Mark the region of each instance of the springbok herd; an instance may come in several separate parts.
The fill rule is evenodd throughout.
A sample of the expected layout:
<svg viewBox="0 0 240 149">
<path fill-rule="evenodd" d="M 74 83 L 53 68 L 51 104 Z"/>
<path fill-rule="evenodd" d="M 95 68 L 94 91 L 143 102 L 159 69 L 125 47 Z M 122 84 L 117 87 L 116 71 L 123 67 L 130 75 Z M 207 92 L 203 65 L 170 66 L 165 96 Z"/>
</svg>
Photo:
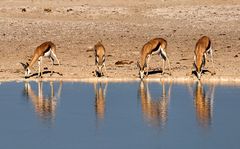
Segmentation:
<svg viewBox="0 0 240 149">
<path fill-rule="evenodd" d="M 140 52 L 140 57 L 137 63 L 137 65 L 139 69 L 139 76 L 142 80 L 146 74 L 146 76 L 148 75 L 149 67 L 149 62 L 151 58 L 151 56 L 156 54 L 160 56 L 162 59 L 163 64 L 162 73 L 163 75 L 165 72 L 165 63 L 166 61 L 168 65 L 169 73 L 167 74 L 171 75 L 171 68 L 168 55 L 167 54 L 167 42 L 165 39 L 161 38 L 154 38 L 149 41 L 145 44 L 144 45 Z M 56 45 L 49 41 L 43 43 L 35 49 L 31 60 L 30 63 L 21 63 L 25 71 L 25 78 L 30 76 L 32 73 L 33 66 L 38 60 L 38 77 L 42 76 L 41 66 L 42 60 L 43 57 L 47 57 L 51 59 L 52 63 L 52 65 L 51 76 L 53 73 L 54 60 L 58 61 L 58 66 L 60 63 L 57 57 L 56 52 Z M 205 67 L 206 59 L 207 54 L 210 54 L 212 65 L 214 71 L 213 72 L 209 71 L 212 75 L 216 74 L 215 71 L 213 59 L 213 52 L 210 38 L 206 36 L 203 36 L 197 41 L 194 52 L 194 58 L 192 74 L 193 72 L 200 81 L 202 73 L 207 70 L 202 69 Z M 101 41 L 100 41 L 94 46 L 95 60 L 95 64 L 97 67 L 95 71 L 95 76 L 96 76 L 100 77 L 104 75 L 103 71 L 103 67 L 104 69 L 106 74 L 106 70 L 105 59 L 106 51 Z"/>
</svg>

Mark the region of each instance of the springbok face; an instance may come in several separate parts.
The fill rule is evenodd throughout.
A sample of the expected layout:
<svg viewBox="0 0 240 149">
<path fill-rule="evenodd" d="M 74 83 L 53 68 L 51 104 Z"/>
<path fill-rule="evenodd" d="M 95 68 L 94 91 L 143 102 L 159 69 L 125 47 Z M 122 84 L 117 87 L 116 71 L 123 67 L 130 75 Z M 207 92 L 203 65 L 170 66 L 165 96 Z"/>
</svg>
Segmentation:
<svg viewBox="0 0 240 149">
<path fill-rule="evenodd" d="M 137 65 L 139 68 L 140 69 L 139 72 L 140 79 L 143 79 L 144 77 L 144 66 L 142 66 L 139 62 L 138 60 Z"/>
<path fill-rule="evenodd" d="M 28 67 L 25 71 L 25 77 L 30 75 L 31 73 L 32 75 L 31 69 Z"/>
<path fill-rule="evenodd" d="M 141 79 L 143 79 L 144 75 L 144 71 L 142 70 L 140 70 L 139 74 Z"/>
<path fill-rule="evenodd" d="M 102 70 L 105 64 L 105 55 L 100 55 L 100 54 L 96 56 L 97 70 L 100 71 L 98 72 L 102 74 Z"/>
<path fill-rule="evenodd" d="M 200 67 L 196 67 L 196 71 L 197 77 L 200 81 L 202 73 L 202 65 L 201 63 Z"/>
<path fill-rule="evenodd" d="M 194 66 L 196 70 L 196 74 L 198 79 L 200 80 L 202 72 L 201 64 L 199 65 L 196 64 L 196 62 L 194 62 Z"/>
<path fill-rule="evenodd" d="M 20 64 L 23 66 L 25 73 L 25 77 L 29 76 L 31 73 L 31 69 L 29 68 L 29 64 L 27 62 L 26 64 L 22 63 Z"/>
<path fill-rule="evenodd" d="M 197 56 L 199 57 L 195 58 L 194 66 L 195 66 L 197 77 L 200 81 L 202 73 L 203 72 L 203 68 L 205 64 L 205 56 Z"/>
<path fill-rule="evenodd" d="M 198 72 L 200 71 L 197 71 L 197 77 L 199 81 L 201 78 L 202 71 Z"/>
</svg>

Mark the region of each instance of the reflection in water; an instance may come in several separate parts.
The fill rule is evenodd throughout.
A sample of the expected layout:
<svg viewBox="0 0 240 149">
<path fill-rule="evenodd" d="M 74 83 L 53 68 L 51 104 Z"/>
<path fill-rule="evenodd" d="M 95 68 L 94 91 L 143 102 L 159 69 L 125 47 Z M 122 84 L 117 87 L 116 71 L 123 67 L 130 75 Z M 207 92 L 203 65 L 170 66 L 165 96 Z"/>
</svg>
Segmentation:
<svg viewBox="0 0 240 149">
<path fill-rule="evenodd" d="M 139 93 L 141 100 L 142 107 L 142 111 L 144 115 L 144 117 L 151 125 L 159 127 L 163 127 L 166 125 L 168 114 L 168 107 L 170 99 L 171 89 L 171 84 L 169 85 L 167 93 L 166 92 L 164 81 L 162 84 L 162 95 L 156 100 L 152 99 L 147 82 L 144 83 L 142 80 L 139 87 Z"/>
<path fill-rule="evenodd" d="M 57 96 L 55 96 L 54 91 L 54 86 L 53 82 L 50 82 L 50 89 L 51 93 L 50 96 L 47 96 L 47 95 L 43 93 L 43 82 L 39 81 L 38 83 L 37 81 L 38 88 L 37 95 L 31 86 L 29 82 L 27 82 L 26 81 L 24 90 L 25 94 L 29 100 L 31 100 L 36 112 L 41 119 L 44 120 L 51 122 L 54 120 L 56 111 L 56 109 L 58 98 L 60 98 L 62 87 L 62 83 L 61 81 L 58 90 Z"/>
<path fill-rule="evenodd" d="M 206 93 L 205 89 L 201 83 L 202 82 L 198 82 L 196 85 L 194 95 L 194 100 L 196 113 L 197 119 L 200 125 L 205 128 L 208 128 L 209 125 L 211 125 L 211 123 L 213 112 L 212 113 L 213 109 L 214 92 L 215 88 L 214 86 L 210 86 L 210 87 Z"/>
<path fill-rule="evenodd" d="M 105 111 L 105 101 L 107 86 L 107 82 L 105 85 L 100 82 L 101 83 L 94 83 L 95 100 L 95 109 L 96 115 L 98 119 L 102 120 L 104 119 Z"/>
<path fill-rule="evenodd" d="M 61 105 L 57 93 L 60 87 L 59 82 L 54 83 L 46 82 L 36 82 L 24 83 L 8 82 L 0 84 L 0 116 L 1 120 L 0 129 L 0 149 L 13 149 L 17 148 L 30 149 L 36 149 L 48 147 L 59 149 L 60 148 L 71 148 L 75 149 L 96 148 L 112 149 L 119 148 L 134 148 L 138 149 L 153 148 L 184 148 L 201 148 L 212 149 L 239 148 L 240 121 L 239 112 L 240 114 L 239 86 L 219 86 L 216 84 L 215 92 L 211 85 L 191 83 L 192 87 L 189 87 L 191 95 L 187 93 L 187 86 L 184 84 L 173 84 L 157 82 L 153 83 L 142 82 L 112 83 L 105 87 L 105 83 L 97 83 L 94 90 L 94 84 L 82 81 L 80 82 L 67 82 L 62 86 Z M 51 109 L 46 110 L 45 115 L 50 114 L 50 117 L 56 117 L 52 120 L 42 120 L 41 116 L 46 107 Z M 210 126 L 206 128 L 202 127 L 199 121 L 208 121 L 207 126 L 212 121 Z M 54 100 L 47 105 L 48 100 Z M 35 109 L 40 112 L 35 114 Z M 25 95 L 21 97 L 23 90 Z M 103 120 L 99 120 L 102 116 Z"/>
</svg>

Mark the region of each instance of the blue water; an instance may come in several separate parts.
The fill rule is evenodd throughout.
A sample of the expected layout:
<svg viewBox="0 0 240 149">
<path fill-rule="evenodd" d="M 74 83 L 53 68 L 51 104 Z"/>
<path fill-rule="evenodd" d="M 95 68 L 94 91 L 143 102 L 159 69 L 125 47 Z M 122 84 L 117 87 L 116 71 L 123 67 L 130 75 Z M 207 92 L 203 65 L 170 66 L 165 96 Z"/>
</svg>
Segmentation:
<svg viewBox="0 0 240 149">
<path fill-rule="evenodd" d="M 89 83 L 41 82 L 20 83 L 12 82 L 10 83 L 1 83 L 0 88 L 0 148 L 5 149 L 12 149 L 16 148 L 31 149 L 54 148 L 59 149 L 76 148 L 93 149 L 97 148 L 104 149 L 114 149 L 135 148 L 140 149 L 171 148 L 175 148 L 214 149 L 212 148 L 224 149 L 228 148 L 235 149 L 240 149 L 240 87 L 209 85 L 197 83 L 184 85 L 163 83 L 142 83 L 138 82 L 130 83 L 99 83 L 94 85 Z"/>
</svg>

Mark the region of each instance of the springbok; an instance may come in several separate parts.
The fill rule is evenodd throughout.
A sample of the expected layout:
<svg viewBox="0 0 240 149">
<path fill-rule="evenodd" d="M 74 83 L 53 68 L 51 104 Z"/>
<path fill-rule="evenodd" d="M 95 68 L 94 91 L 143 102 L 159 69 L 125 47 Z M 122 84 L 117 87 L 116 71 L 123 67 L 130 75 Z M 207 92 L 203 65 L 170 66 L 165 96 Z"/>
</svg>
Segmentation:
<svg viewBox="0 0 240 149">
<path fill-rule="evenodd" d="M 39 69 L 38 73 L 38 77 L 42 76 L 41 68 L 42 60 L 43 57 L 47 57 L 51 59 L 52 63 L 52 67 L 51 74 L 52 76 L 53 72 L 54 59 L 56 59 L 58 63 L 59 66 L 60 64 L 60 63 L 56 55 L 56 48 L 55 44 L 50 41 L 42 43 L 40 46 L 39 46 L 36 48 L 34 52 L 31 60 L 29 64 L 27 62 L 26 64 L 22 63 L 21 63 L 24 68 L 25 72 L 25 78 L 31 74 L 33 68 L 32 68 L 36 61 L 38 61 L 38 65 Z"/>
<path fill-rule="evenodd" d="M 214 72 L 211 72 L 212 75 L 216 74 L 215 71 L 214 65 L 213 60 L 213 52 L 212 48 L 211 41 L 208 36 L 204 36 L 200 38 L 196 44 L 194 54 L 194 63 L 195 71 L 197 75 L 197 78 L 200 80 L 202 72 L 203 72 L 203 67 L 204 67 L 206 62 L 206 58 L 207 54 L 210 54 L 211 59 L 212 63 L 212 66 L 214 70 Z"/>
<path fill-rule="evenodd" d="M 152 55 L 157 54 L 163 59 L 163 63 L 162 74 L 166 73 L 165 72 L 165 61 L 167 61 L 169 68 L 170 74 L 171 76 L 171 69 L 169 60 L 166 52 L 167 46 L 167 41 L 165 39 L 161 38 L 154 38 L 145 44 L 140 52 L 140 59 L 137 63 L 137 65 L 139 68 L 140 69 L 139 74 L 141 79 L 145 78 L 144 77 L 144 70 L 145 66 L 147 68 L 146 75 L 148 75 L 149 67 L 149 62 L 151 58 Z"/>
<path fill-rule="evenodd" d="M 106 53 L 105 49 L 100 40 L 94 47 L 95 59 L 95 65 L 97 65 L 97 70 L 96 68 L 95 75 L 98 76 L 102 76 L 104 75 L 102 70 L 104 66 L 105 70 L 105 74 L 106 72 L 105 57 L 105 53 Z"/>
</svg>

